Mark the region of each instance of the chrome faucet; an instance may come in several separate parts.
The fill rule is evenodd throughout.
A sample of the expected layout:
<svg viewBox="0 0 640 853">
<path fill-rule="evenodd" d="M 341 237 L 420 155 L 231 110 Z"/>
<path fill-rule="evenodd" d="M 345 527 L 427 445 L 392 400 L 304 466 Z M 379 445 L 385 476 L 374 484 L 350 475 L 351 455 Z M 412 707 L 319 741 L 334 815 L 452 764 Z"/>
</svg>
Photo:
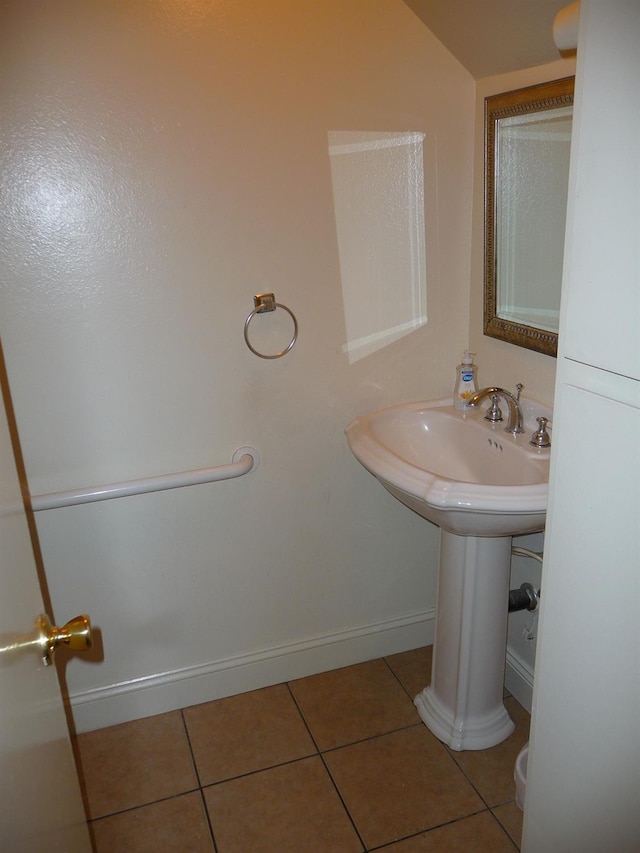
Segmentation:
<svg viewBox="0 0 640 853">
<path fill-rule="evenodd" d="M 474 407 L 478 406 L 482 401 L 488 398 L 492 398 L 493 404 L 491 409 L 495 409 L 495 402 L 494 397 L 502 397 L 508 406 L 509 416 L 508 423 L 504 430 L 515 435 L 520 434 L 524 432 L 522 410 L 519 401 L 520 392 L 523 388 L 519 384 L 517 397 L 507 390 L 497 387 L 488 387 L 480 390 L 473 394 L 466 401 L 467 405 Z M 495 421 L 500 419 L 494 416 L 488 419 Z"/>
</svg>

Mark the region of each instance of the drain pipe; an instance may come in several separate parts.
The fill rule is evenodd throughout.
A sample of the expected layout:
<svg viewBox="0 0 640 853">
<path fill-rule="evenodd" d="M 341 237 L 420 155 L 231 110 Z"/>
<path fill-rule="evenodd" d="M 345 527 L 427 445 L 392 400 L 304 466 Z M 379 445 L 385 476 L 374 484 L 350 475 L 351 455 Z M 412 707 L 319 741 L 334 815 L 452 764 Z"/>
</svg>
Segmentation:
<svg viewBox="0 0 640 853">
<path fill-rule="evenodd" d="M 523 583 L 519 589 L 514 589 L 509 591 L 509 599 L 508 612 L 513 612 L 525 610 L 534 611 L 538 608 L 540 592 L 539 594 L 530 583 Z"/>
<path fill-rule="evenodd" d="M 519 589 L 513 589 L 509 591 L 508 608 L 508 613 L 525 610 L 532 612 L 538 608 L 540 598 L 541 590 L 536 591 L 532 584 L 528 583 L 523 583 Z M 529 557 L 536 560 L 542 564 L 543 561 L 542 554 L 523 548 L 513 546 L 511 554 Z"/>
</svg>

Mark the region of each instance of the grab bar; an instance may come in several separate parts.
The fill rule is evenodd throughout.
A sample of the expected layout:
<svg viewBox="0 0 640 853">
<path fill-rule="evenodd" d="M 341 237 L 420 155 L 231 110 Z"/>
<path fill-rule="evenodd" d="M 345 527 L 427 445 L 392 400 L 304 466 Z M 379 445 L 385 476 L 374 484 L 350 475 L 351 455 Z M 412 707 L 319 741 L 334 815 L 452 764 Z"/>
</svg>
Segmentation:
<svg viewBox="0 0 640 853">
<path fill-rule="evenodd" d="M 232 457 L 232 463 L 210 467 L 99 486 L 78 490 L 71 490 L 31 496 L 31 506 L 34 512 L 154 492 L 236 478 L 244 475 L 257 468 L 260 460 L 259 452 L 249 445 L 236 450 Z"/>
</svg>

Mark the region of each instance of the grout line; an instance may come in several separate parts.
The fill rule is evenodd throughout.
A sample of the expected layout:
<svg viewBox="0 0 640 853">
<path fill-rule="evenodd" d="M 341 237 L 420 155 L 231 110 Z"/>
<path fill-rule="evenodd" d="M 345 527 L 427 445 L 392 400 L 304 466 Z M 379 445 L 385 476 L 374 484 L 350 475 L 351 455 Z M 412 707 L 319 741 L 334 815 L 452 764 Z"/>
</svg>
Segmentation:
<svg viewBox="0 0 640 853">
<path fill-rule="evenodd" d="M 414 703 L 415 697 L 409 691 L 388 661 L 386 657 L 383 657 L 382 659 L 393 676 L 409 699 Z"/>
<path fill-rule="evenodd" d="M 332 775 L 322 752 L 319 748 L 315 738 L 299 705 L 288 682 L 286 685 L 292 699 L 317 750 L 318 755 L 332 784 L 359 841 L 361 845 L 362 849 L 366 853 L 367 848 L 348 807 Z"/>
<path fill-rule="evenodd" d="M 365 853 L 368 849 L 343 796 L 337 785 L 323 754 L 320 752 L 320 758 L 331 782 L 350 822 Z"/>
<path fill-rule="evenodd" d="M 320 753 L 311 753 L 309 754 L 273 764 L 260 768 L 205 784 L 201 785 L 201 790 L 212 788 L 252 776 L 267 772 L 282 767 L 305 761 L 311 758 L 320 757 Z"/>
<path fill-rule="evenodd" d="M 196 760 L 190 737 L 189 732 L 184 713 L 184 709 L 180 709 L 180 714 L 189 750 L 193 767 L 199 788 L 202 788 L 202 781 L 200 777 Z"/>
<path fill-rule="evenodd" d="M 321 751 L 315 738 L 293 692 L 290 686 L 290 682 L 284 682 L 290 697 L 293 702 L 304 725 L 311 739 L 317 754 L 321 754 Z"/>
<path fill-rule="evenodd" d="M 88 823 L 93 823 L 116 816 L 128 813 L 160 803 L 176 799 L 185 795 L 200 792 L 201 788 L 198 786 L 193 788 L 153 800 L 118 810 L 113 812 L 88 819 Z"/>
<path fill-rule="evenodd" d="M 213 853 L 217 853 L 218 848 L 215 839 L 215 835 L 210 815 L 208 811 L 201 779 L 196 760 L 184 712 L 185 709 L 180 709 L 180 713 L 187 742 L 191 757 L 192 763 L 196 777 L 199 792 L 202 805 L 209 830 L 213 848 Z"/>
<path fill-rule="evenodd" d="M 491 815 L 507 838 L 513 845 L 516 850 L 520 851 L 520 846 L 512 837 L 506 828 L 494 813 L 493 809 L 489 809 Z"/>
<path fill-rule="evenodd" d="M 212 843 L 213 847 L 213 853 L 218 853 L 218 849 L 215 838 L 215 833 L 213 827 L 212 822 L 207 806 L 203 788 L 200 788 L 200 795 L 202 804 L 209 829 Z"/>
<path fill-rule="evenodd" d="M 491 811 L 488 809 L 479 809 L 479 810 L 460 817 L 445 821 L 441 823 L 402 837 L 375 847 L 368 849 L 365 853 L 378 853 L 378 851 L 383 851 L 392 847 L 399 842 L 403 842 L 414 838 L 418 838 L 431 832 L 460 822 L 476 815 L 485 813 Z"/>
<path fill-rule="evenodd" d="M 364 743 L 396 733 L 408 730 L 414 728 L 418 728 L 424 724 L 420 721 L 413 723 L 411 723 L 361 738 L 341 745 L 330 747 L 324 750 L 320 751 L 321 755 L 334 752 Z"/>
<path fill-rule="evenodd" d="M 480 791 L 463 767 L 455 758 L 453 749 L 452 750 L 443 743 L 441 743 L 442 748 L 459 771 L 485 805 L 488 810 L 492 808 Z"/>
</svg>

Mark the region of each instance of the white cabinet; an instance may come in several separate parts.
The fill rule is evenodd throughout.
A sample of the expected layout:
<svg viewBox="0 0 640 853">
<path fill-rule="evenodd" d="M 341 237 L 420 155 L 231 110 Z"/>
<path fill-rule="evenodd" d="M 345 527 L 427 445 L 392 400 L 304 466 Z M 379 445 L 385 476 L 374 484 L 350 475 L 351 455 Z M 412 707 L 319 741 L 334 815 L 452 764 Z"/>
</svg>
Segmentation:
<svg viewBox="0 0 640 853">
<path fill-rule="evenodd" d="M 555 404 L 549 510 L 546 535 L 522 849 L 524 853 L 609 853 L 636 853 L 640 848 L 640 339 L 640 51 L 640 4 L 637 0 L 581 1 L 569 202 Z"/>
<path fill-rule="evenodd" d="M 550 850 L 631 853 L 640 849 L 640 619 L 637 612 L 640 598 L 640 409 L 567 384 L 557 393 L 556 414 L 560 406 L 561 428 L 557 431 L 553 490 L 545 546 L 541 612 L 534 688 L 533 725 L 528 774 L 526 852 L 546 853 Z"/>
<path fill-rule="evenodd" d="M 565 273 L 563 284 L 563 332 L 565 357 L 640 380 L 640 160 L 640 3 L 635 0 L 613 0 L 608 4 L 584 3 L 581 9 L 573 136 Z"/>
</svg>

